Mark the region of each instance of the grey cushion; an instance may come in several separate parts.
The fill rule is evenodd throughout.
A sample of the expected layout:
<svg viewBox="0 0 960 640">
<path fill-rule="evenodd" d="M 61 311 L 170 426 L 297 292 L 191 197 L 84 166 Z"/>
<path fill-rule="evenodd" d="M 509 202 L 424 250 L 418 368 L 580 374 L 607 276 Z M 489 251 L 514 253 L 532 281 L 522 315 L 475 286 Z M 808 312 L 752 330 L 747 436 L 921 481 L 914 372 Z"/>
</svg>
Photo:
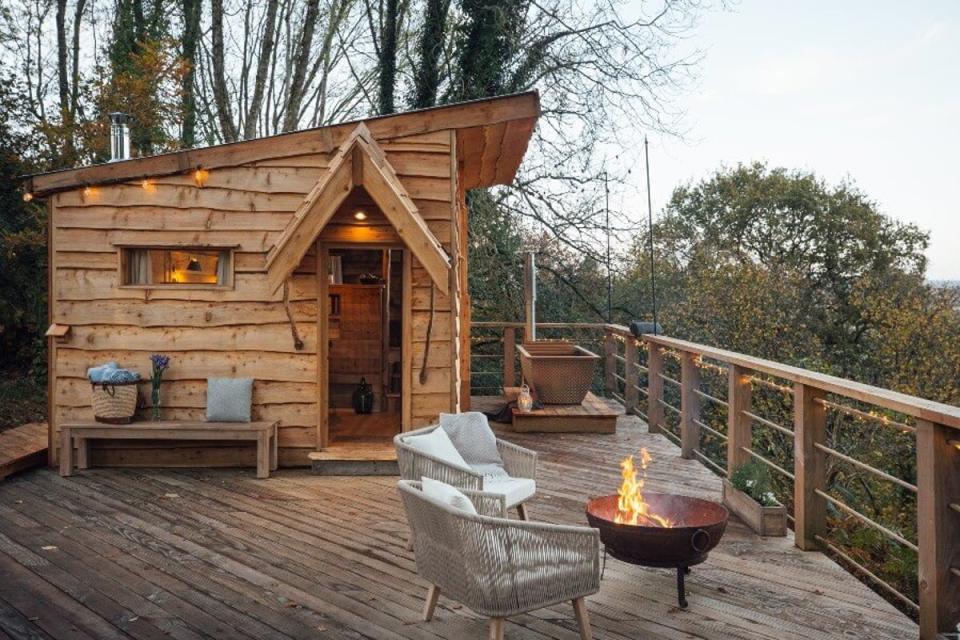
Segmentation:
<svg viewBox="0 0 960 640">
<path fill-rule="evenodd" d="M 440 414 L 440 426 L 447 434 L 460 454 L 469 465 L 497 465 L 502 466 L 503 462 L 496 445 L 496 438 L 488 423 L 486 416 L 479 412 L 467 412 L 458 414 Z"/>
<path fill-rule="evenodd" d="M 207 421 L 214 422 L 251 422 L 252 391 L 253 380 L 249 378 L 207 378 Z"/>
</svg>

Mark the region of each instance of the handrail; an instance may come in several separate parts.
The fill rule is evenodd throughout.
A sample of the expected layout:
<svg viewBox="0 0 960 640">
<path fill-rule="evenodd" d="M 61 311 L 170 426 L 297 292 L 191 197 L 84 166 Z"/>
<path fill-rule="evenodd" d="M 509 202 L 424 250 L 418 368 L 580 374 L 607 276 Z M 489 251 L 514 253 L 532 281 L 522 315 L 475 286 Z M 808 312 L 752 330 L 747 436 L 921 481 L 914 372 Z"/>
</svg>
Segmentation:
<svg viewBox="0 0 960 640">
<path fill-rule="evenodd" d="M 759 358 L 678 339 L 646 334 L 642 337 L 646 342 L 719 360 L 826 391 L 895 411 L 912 417 L 937 423 L 960 430 L 960 408 L 882 388 Z"/>
</svg>

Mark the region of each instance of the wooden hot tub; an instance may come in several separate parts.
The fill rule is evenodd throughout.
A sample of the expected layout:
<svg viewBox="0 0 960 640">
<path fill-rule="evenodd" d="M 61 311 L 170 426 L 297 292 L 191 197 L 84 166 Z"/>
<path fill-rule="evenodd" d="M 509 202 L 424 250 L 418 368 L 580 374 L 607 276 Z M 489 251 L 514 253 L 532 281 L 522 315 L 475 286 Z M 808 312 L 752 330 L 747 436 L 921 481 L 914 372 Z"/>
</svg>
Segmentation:
<svg viewBox="0 0 960 640">
<path fill-rule="evenodd" d="M 580 404 L 592 386 L 597 362 L 601 357 L 567 341 L 558 340 L 525 343 L 518 347 L 523 378 L 536 392 L 538 400 L 544 404 Z"/>
</svg>

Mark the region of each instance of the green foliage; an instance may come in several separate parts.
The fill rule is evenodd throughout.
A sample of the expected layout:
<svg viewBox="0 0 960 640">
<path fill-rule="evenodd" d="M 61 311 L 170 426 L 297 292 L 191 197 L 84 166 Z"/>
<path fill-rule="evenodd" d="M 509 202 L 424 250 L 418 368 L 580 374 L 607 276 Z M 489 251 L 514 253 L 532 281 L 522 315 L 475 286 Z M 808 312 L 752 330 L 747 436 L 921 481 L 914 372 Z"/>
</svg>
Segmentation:
<svg viewBox="0 0 960 640">
<path fill-rule="evenodd" d="M 746 494 L 763 506 L 777 506 L 777 501 L 773 491 L 773 482 L 769 469 L 760 463 L 752 460 L 737 467 L 730 476 L 730 482 L 736 489 Z"/>
<path fill-rule="evenodd" d="M 524 0 L 460 0 L 460 7 L 465 19 L 456 28 L 456 76 L 451 87 L 449 101 L 468 100 L 510 93 L 510 70 L 520 42 L 528 3 Z"/>
<path fill-rule="evenodd" d="M 175 117 L 178 122 L 183 105 L 180 100 L 181 86 L 179 80 L 186 71 L 178 52 L 179 44 L 170 38 L 168 12 L 173 7 L 165 0 L 152 0 L 145 6 L 144 0 L 116 0 L 115 5 L 112 37 L 107 46 L 109 78 L 97 91 L 97 100 L 100 113 L 94 122 L 102 126 L 109 111 L 124 111 L 134 116 L 134 124 L 131 128 L 131 150 L 147 155 L 168 149 L 173 142 L 164 126 Z"/>
<path fill-rule="evenodd" d="M 38 155 L 38 139 L 18 130 L 16 125 L 25 107 L 12 90 L 15 84 L 11 78 L 3 78 L 0 82 L 0 212 L 0 280 L 0 348 L 4 356 L 0 360 L 0 376 L 16 381 L 17 390 L 23 385 L 43 387 L 46 379 L 45 349 L 42 336 L 47 326 L 47 285 L 46 210 L 44 206 L 23 202 L 19 177 L 36 169 L 24 159 Z M 7 386 L 3 390 L 5 409 L 0 414 L 0 422 L 5 422 L 8 415 L 31 415 L 36 412 L 31 408 L 44 403 L 44 393 L 23 395 Z M 29 407 L 22 412 L 18 407 Z"/>
</svg>

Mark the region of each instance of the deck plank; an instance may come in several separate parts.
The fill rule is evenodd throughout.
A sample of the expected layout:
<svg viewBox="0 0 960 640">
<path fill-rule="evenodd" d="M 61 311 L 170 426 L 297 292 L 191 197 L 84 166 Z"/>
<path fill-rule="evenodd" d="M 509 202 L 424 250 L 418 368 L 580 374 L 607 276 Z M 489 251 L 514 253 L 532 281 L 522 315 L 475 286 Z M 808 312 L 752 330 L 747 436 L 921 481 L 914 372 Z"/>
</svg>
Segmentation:
<svg viewBox="0 0 960 640">
<path fill-rule="evenodd" d="M 0 486 L 0 638 L 174 637 L 465 640 L 486 638 L 486 622 L 442 596 L 432 623 L 419 621 L 426 585 L 416 574 L 394 477 L 316 477 L 303 470 L 282 470 L 270 481 L 258 481 L 249 469 L 137 469 L 93 469 L 66 479 L 45 468 L 17 475 Z M 760 539 L 734 519 L 718 549 L 688 577 L 689 610 L 676 610 L 673 572 L 630 566 L 609 558 L 600 593 L 587 600 L 596 638 L 627 639 L 737 638 L 751 640 L 858 637 L 893 638 L 916 637 L 917 626 L 822 554 L 795 549 L 790 538 Z M 506 434 L 506 438 L 539 451 L 538 497 L 529 505 L 532 519 L 583 525 L 586 498 L 614 491 L 619 479 L 618 460 L 644 446 L 654 457 L 647 488 L 719 499 L 721 482 L 697 461 L 679 459 L 679 449 L 661 435 L 651 435 L 637 418 L 623 416 L 615 434 Z M 571 606 L 563 604 L 508 620 L 507 637 L 528 640 L 574 640 L 577 636 Z"/>
</svg>

